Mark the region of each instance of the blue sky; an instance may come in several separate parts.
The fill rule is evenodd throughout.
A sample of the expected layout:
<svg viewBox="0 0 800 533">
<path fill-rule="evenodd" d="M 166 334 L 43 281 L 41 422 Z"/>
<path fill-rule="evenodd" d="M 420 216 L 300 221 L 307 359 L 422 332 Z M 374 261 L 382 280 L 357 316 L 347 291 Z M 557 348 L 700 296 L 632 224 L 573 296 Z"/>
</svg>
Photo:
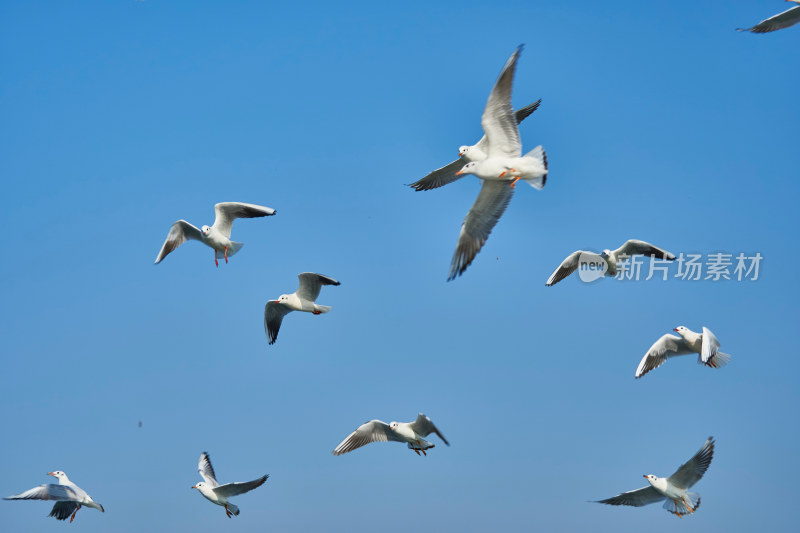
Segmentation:
<svg viewBox="0 0 800 533">
<path fill-rule="evenodd" d="M 0 221 L 6 229 L 0 322 L 2 336 L 0 494 L 9 495 L 52 480 L 44 473 L 60 468 L 105 506 L 106 514 L 82 509 L 72 526 L 85 531 L 283 531 L 422 530 L 671 531 L 791 531 L 798 518 L 797 388 L 798 215 L 799 27 L 761 36 L 734 32 L 789 7 L 781 1 L 705 2 L 431 2 L 272 5 L 258 2 L 4 2 L 0 8 L 0 173 L 3 178 Z M 478 193 L 478 180 L 470 177 L 436 191 L 418 193 L 404 186 L 455 157 L 458 146 L 478 141 L 482 108 L 504 61 L 523 42 L 514 88 L 516 108 L 542 98 L 541 108 L 520 127 L 525 151 L 543 143 L 551 165 L 545 190 L 522 187 L 465 276 L 445 283 L 461 221 Z M 757 282 L 568 280 L 548 289 L 543 282 L 572 250 L 615 248 L 629 238 L 645 239 L 676 253 L 761 253 L 764 258 Z M 719 440 L 709 472 L 695 488 L 704 498 L 698 513 L 679 522 L 657 505 L 634 510 L 586 503 L 642 486 L 642 474 L 669 475 L 711 435 Z M 211 250 L 190 241 L 156 267 L 152 264 L 172 221 L 183 218 L 199 226 L 212 223 L 214 202 L 243 201 L 275 207 L 277 217 L 236 222 L 233 237 L 246 245 L 229 264 L 214 268 Z M 338 458 L 329 451 L 367 419 L 410 421 L 419 412 L 428 413 L 451 443 L 421 458 L 398 445 L 373 445 Z M 632 375 L 649 344 L 678 325 L 712 328 L 733 361 L 720 371 L 700 368 L 691 357 L 675 359 L 638 381 Z M 334 308 L 325 316 L 289 315 L 275 345 L 268 347 L 261 322 L 265 300 L 294 290 L 301 271 L 316 271 L 342 280 L 341 287 L 325 287 L 318 301 Z M 197 457 L 209 450 L 221 482 L 272 476 L 262 488 L 236 499 L 242 514 L 231 521 L 194 491 Z M 37 532 L 57 528 L 46 502 L 0 502 L 0 530 Z"/>
</svg>

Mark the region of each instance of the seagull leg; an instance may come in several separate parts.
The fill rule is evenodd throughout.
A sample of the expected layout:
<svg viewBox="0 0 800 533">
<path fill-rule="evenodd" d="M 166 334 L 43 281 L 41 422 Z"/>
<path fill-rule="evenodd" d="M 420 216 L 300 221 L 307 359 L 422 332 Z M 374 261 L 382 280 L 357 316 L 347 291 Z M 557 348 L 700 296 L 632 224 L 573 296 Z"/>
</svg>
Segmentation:
<svg viewBox="0 0 800 533">
<path fill-rule="evenodd" d="M 427 456 L 426 452 L 424 448 L 419 440 L 417 440 L 417 445 L 419 446 L 419 450 L 421 451 L 424 456 Z"/>
<path fill-rule="evenodd" d="M 413 447 L 412 446 L 412 450 L 419 456 L 420 454 L 418 449 Z"/>
<path fill-rule="evenodd" d="M 311 312 L 315 315 L 317 315 L 321 314 L 321 311 L 319 311 L 315 309 Z"/>
<path fill-rule="evenodd" d="M 517 177 L 513 179 L 511 183 L 511 187 L 512 189 L 515 188 L 515 185 L 517 181 L 521 178 Z"/>
<path fill-rule="evenodd" d="M 685 506 L 689 509 L 690 513 L 694 514 L 694 511 L 690 505 L 686 502 L 685 498 L 683 498 L 683 502 Z"/>
<path fill-rule="evenodd" d="M 228 246 L 226 246 L 225 249 L 224 255 L 226 264 L 228 263 L 227 254 Z"/>
<path fill-rule="evenodd" d="M 70 519 L 70 523 L 72 523 L 78 510 L 81 508 L 81 505 L 78 505 L 72 514 Z"/>
<path fill-rule="evenodd" d="M 228 508 L 226 504 L 225 506 L 225 510 L 228 517 L 229 518 L 233 517 L 232 516 L 232 514 Z"/>
<path fill-rule="evenodd" d="M 218 268 L 219 264 L 216 255 L 217 251 L 216 249 L 213 249 L 214 253 L 214 258 L 215 264 Z"/>
</svg>

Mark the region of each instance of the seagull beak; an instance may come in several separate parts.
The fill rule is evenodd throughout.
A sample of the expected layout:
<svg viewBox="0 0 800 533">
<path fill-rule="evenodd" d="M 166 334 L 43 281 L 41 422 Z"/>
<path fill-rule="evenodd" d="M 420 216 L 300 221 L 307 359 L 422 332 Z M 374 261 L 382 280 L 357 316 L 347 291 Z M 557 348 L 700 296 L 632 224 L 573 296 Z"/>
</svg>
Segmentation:
<svg viewBox="0 0 800 533">
<path fill-rule="evenodd" d="M 463 174 L 463 170 L 460 170 L 455 173 L 456 176 L 459 176 Z"/>
<path fill-rule="evenodd" d="M 644 478 L 647 478 L 647 475 L 643 475 Z"/>
<path fill-rule="evenodd" d="M 675 327 L 673 331 L 678 332 L 678 329 L 676 328 Z"/>
<path fill-rule="evenodd" d="M 191 487 L 192 489 L 196 489 L 198 487 L 196 485 Z"/>
<path fill-rule="evenodd" d="M 54 476 L 55 478 L 55 474 L 52 472 L 48 472 L 47 475 Z"/>
</svg>

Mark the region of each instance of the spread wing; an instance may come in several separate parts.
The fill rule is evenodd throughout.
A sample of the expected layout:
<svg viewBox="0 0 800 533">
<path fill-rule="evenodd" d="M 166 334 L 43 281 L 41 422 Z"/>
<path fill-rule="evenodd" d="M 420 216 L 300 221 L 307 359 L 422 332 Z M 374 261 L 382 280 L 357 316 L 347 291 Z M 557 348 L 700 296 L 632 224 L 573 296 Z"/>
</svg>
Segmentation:
<svg viewBox="0 0 800 533">
<path fill-rule="evenodd" d="M 578 250 L 567 256 L 547 280 L 546 286 L 552 286 L 570 275 L 578 269 L 579 265 L 579 260 L 582 254 L 586 254 L 588 256 L 596 257 L 598 262 L 603 260 L 601 256 L 592 252 L 587 252 L 580 250 Z"/>
<path fill-rule="evenodd" d="M 783 12 L 773 16 L 760 22 L 756 25 L 750 28 L 737 28 L 737 31 L 749 31 L 755 33 L 766 33 L 790 27 L 800 22 L 800 6 L 795 6 Z"/>
<path fill-rule="evenodd" d="M 314 302 L 318 298 L 322 285 L 332 285 L 336 286 L 340 285 L 340 282 L 332 278 L 323 275 L 307 272 L 305 272 L 298 275 L 299 281 L 299 287 L 296 294 L 302 299 Z"/>
<path fill-rule="evenodd" d="M 214 227 L 220 231 L 225 237 L 230 238 L 232 225 L 236 218 L 251 218 L 269 216 L 276 214 L 275 210 L 271 208 L 253 204 L 234 202 L 217 203 L 214 208 L 216 217 Z"/>
<path fill-rule="evenodd" d="M 353 432 L 336 447 L 333 451 L 333 455 L 341 455 L 373 442 L 383 442 L 392 441 L 403 442 L 390 428 L 388 424 L 379 420 L 373 420 L 363 424 Z"/>
<path fill-rule="evenodd" d="M 269 300 L 265 306 L 264 322 L 265 330 L 270 345 L 276 341 L 281 324 L 284 316 L 292 311 L 287 307 L 275 300 Z"/>
<path fill-rule="evenodd" d="M 48 516 L 56 518 L 58 520 L 65 520 L 71 516 L 73 512 L 77 509 L 79 503 L 68 501 L 58 501 L 53 507 L 51 511 Z"/>
<path fill-rule="evenodd" d="M 465 218 L 461 228 L 457 246 L 451 264 L 448 281 L 452 280 L 463 273 L 483 246 L 492 230 L 506 209 L 515 191 L 508 182 L 484 180 L 481 190 L 475 202 Z"/>
<path fill-rule="evenodd" d="M 636 490 L 625 492 L 614 497 L 602 500 L 596 502 L 612 505 L 623 505 L 639 507 L 664 500 L 666 498 L 655 489 L 651 486 L 647 486 Z"/>
<path fill-rule="evenodd" d="M 3 498 L 6 500 L 46 500 L 69 501 L 81 501 L 80 497 L 72 488 L 67 485 L 51 484 L 45 484 L 33 488 L 19 494 Z"/>
<path fill-rule="evenodd" d="M 224 484 L 214 488 L 214 492 L 219 495 L 227 498 L 245 493 L 263 485 L 270 475 L 265 475 L 253 481 L 245 482 L 237 482 Z"/>
<path fill-rule="evenodd" d="M 613 252 L 618 255 L 630 256 L 637 255 L 654 256 L 659 259 L 674 260 L 676 257 L 669 252 L 644 241 L 632 239 L 625 242 L 621 247 Z"/>
<path fill-rule="evenodd" d="M 521 45 L 514 52 L 507 61 L 490 94 L 481 119 L 481 124 L 487 138 L 488 145 L 487 156 L 492 157 L 502 156 L 509 157 L 521 157 L 521 143 L 516 119 L 511 102 L 511 95 L 516 63 L 522 49 Z"/>
<path fill-rule="evenodd" d="M 718 340 L 712 332 L 704 326 L 703 329 L 701 352 L 701 363 L 707 364 L 713 357 L 717 355 L 720 344 Z"/>
<path fill-rule="evenodd" d="M 154 263 L 159 264 L 167 255 L 189 239 L 202 241 L 202 232 L 196 227 L 184 220 L 179 220 L 172 225 L 165 241 Z"/>
<path fill-rule="evenodd" d="M 417 191 L 431 190 L 451 183 L 465 176 L 466 174 L 458 176 L 455 174 L 467 163 L 464 159 L 460 157 L 458 159 L 450 163 L 445 166 L 431 172 L 421 179 L 409 185 Z"/>
<path fill-rule="evenodd" d="M 517 124 L 519 124 L 526 118 L 536 111 L 541 103 L 541 98 L 535 102 L 529 105 L 519 109 L 514 112 L 514 117 Z M 479 150 L 486 154 L 488 154 L 489 147 L 486 135 L 484 135 L 475 146 Z"/>
<path fill-rule="evenodd" d="M 203 452 L 199 458 L 198 467 L 198 471 L 205 482 L 213 488 L 219 486 L 210 458 L 207 452 Z"/>
<path fill-rule="evenodd" d="M 449 443 L 446 439 L 427 416 L 419 412 L 417 419 L 409 425 L 412 430 L 419 435 L 426 436 L 434 432 L 445 444 L 449 446 Z"/>
<path fill-rule="evenodd" d="M 682 489 L 687 489 L 693 486 L 696 482 L 700 480 L 707 470 L 713 457 L 715 442 L 713 437 L 709 437 L 699 451 L 688 461 L 684 464 L 673 474 L 667 479 L 668 483 Z"/>
<path fill-rule="evenodd" d="M 694 353 L 685 342 L 682 338 L 670 334 L 666 334 L 653 344 L 641 361 L 636 371 L 635 377 L 639 378 L 654 369 L 659 367 L 670 357 Z"/>
</svg>

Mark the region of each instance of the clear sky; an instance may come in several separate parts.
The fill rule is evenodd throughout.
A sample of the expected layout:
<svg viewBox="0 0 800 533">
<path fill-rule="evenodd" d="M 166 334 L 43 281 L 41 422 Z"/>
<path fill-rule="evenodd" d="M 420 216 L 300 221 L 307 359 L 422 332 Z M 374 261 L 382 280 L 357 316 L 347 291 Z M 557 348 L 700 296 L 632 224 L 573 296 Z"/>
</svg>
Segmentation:
<svg viewBox="0 0 800 533">
<path fill-rule="evenodd" d="M 727 1 L 295 3 L 129 1 L 0 3 L 0 221 L 5 229 L 0 328 L 2 343 L 0 496 L 52 481 L 45 472 L 60 468 L 106 507 L 106 514 L 84 508 L 71 528 L 87 532 L 236 531 L 603 531 L 794 531 L 798 518 L 798 288 L 800 26 L 762 36 L 735 32 L 790 6 L 778 0 Z M 506 59 L 523 42 L 512 98 L 516 108 L 542 98 L 541 108 L 520 127 L 524 149 L 544 144 L 551 164 L 547 187 L 539 192 L 523 184 L 473 265 L 453 283 L 445 281 L 461 223 L 480 187 L 473 176 L 433 192 L 415 192 L 405 185 L 454 159 L 459 145 L 477 142 L 485 99 Z M 543 282 L 572 250 L 613 248 L 638 237 L 677 253 L 763 254 L 758 281 L 565 281 L 548 289 Z M 695 489 L 703 498 L 697 514 L 679 521 L 656 504 L 635 510 L 587 503 L 643 486 L 642 474 L 669 475 L 711 435 L 719 440 L 711 468 Z M 199 225 L 212 223 L 214 202 L 253 202 L 278 209 L 277 217 L 236 222 L 233 237 L 246 245 L 227 265 L 214 268 L 211 249 L 190 241 L 156 266 L 152 264 L 172 222 L 182 218 Z M 375 444 L 338 458 L 329 452 L 366 419 L 408 421 L 428 413 L 451 443 L 419 458 L 400 444 Z M 720 371 L 699 367 L 692 356 L 677 358 L 637 381 L 632 374 L 652 342 L 679 325 L 712 329 L 733 361 Z M 341 287 L 325 287 L 318 301 L 334 308 L 324 316 L 294 313 L 285 319 L 277 344 L 268 347 L 262 324 L 265 300 L 294 291 L 300 271 L 316 271 L 342 280 Z M 266 485 L 235 500 L 242 513 L 232 521 L 194 491 L 197 457 L 207 449 L 221 481 L 244 481 L 269 473 Z M 48 502 L 0 502 L 0 531 L 53 531 Z"/>
</svg>

